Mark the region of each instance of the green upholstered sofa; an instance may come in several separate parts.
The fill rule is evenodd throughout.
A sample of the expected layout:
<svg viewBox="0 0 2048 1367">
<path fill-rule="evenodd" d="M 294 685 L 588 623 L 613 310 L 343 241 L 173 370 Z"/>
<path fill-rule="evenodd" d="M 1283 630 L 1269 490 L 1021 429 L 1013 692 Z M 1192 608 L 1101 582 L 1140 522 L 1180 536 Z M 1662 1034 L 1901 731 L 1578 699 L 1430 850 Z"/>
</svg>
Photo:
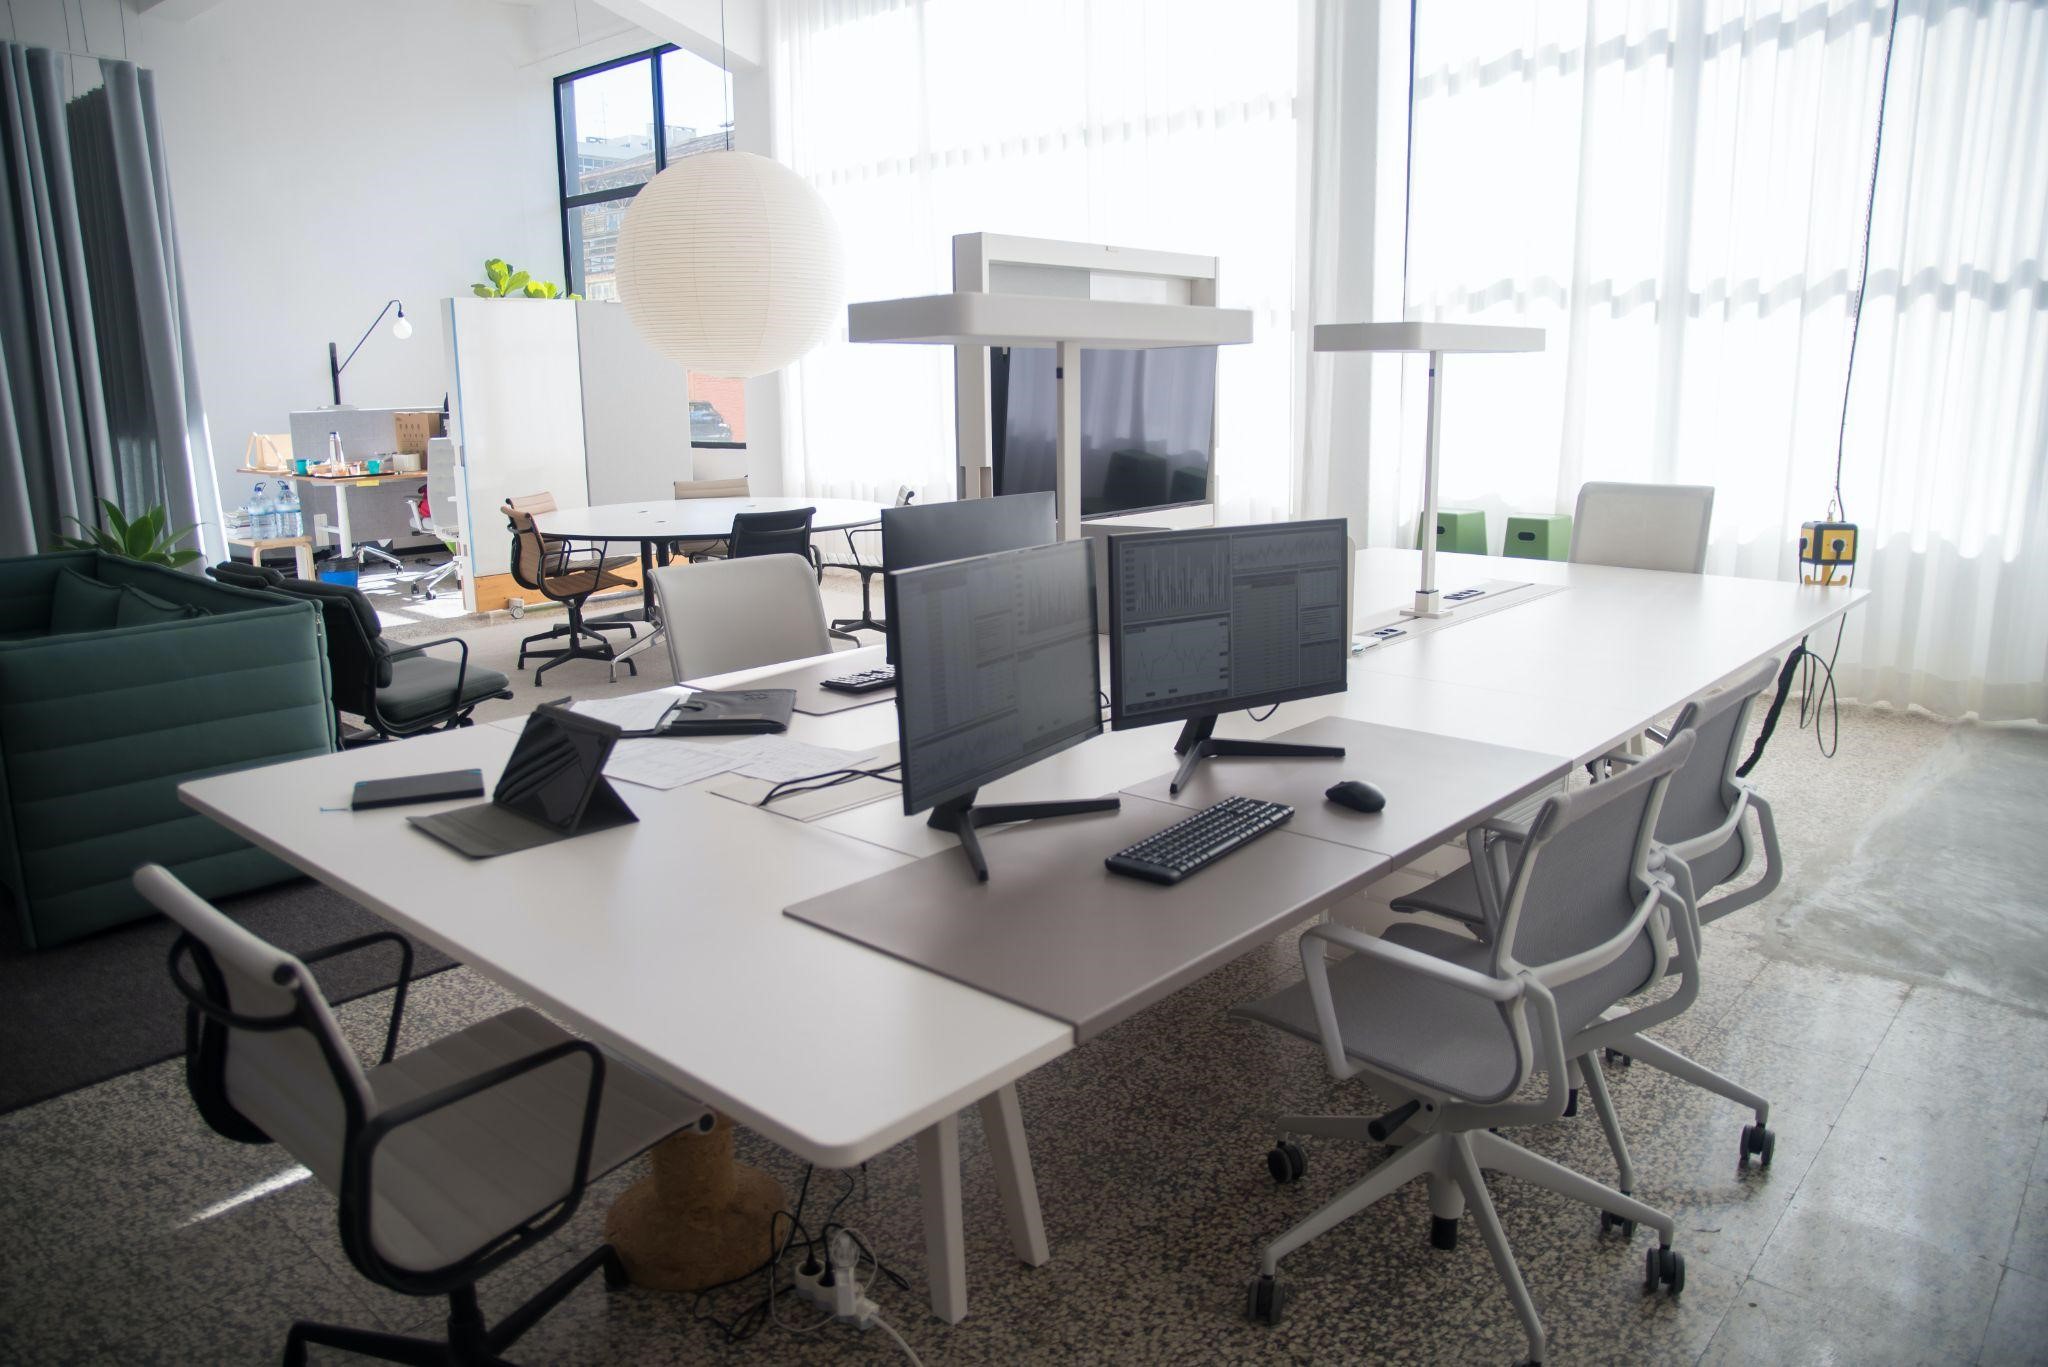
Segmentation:
<svg viewBox="0 0 2048 1367">
<path fill-rule="evenodd" d="M 222 896 L 292 878 L 293 870 L 180 803 L 176 785 L 194 777 L 331 751 L 336 743 L 321 618 L 315 605 L 210 582 L 193 575 L 86 551 L 0 560 L 0 891 L 11 902 L 27 946 L 41 948 L 154 913 L 129 884 L 132 871 L 145 862 L 162 862 L 204 897 Z"/>
</svg>

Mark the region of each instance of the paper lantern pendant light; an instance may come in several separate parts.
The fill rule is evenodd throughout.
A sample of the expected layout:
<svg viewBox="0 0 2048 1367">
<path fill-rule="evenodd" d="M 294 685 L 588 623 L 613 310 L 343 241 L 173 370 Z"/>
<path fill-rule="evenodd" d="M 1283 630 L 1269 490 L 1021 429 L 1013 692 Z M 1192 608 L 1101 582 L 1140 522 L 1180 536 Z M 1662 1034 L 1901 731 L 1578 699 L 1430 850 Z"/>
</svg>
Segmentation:
<svg viewBox="0 0 2048 1367">
<path fill-rule="evenodd" d="M 630 203 L 619 235 L 616 268 L 618 293 L 636 327 L 659 351 L 695 372 L 722 377 L 754 377 L 782 368 L 824 341 L 843 316 L 844 268 L 839 234 L 826 203 L 800 176 L 778 162 L 748 152 L 716 151 L 681 157 L 650 181 Z"/>
</svg>

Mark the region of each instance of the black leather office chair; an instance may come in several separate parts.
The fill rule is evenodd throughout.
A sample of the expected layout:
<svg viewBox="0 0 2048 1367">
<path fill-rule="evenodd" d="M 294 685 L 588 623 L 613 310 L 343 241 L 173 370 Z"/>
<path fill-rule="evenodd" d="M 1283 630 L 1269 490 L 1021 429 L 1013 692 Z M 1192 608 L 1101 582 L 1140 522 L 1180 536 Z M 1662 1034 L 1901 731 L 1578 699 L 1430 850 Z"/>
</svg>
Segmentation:
<svg viewBox="0 0 2048 1367">
<path fill-rule="evenodd" d="M 808 560 L 821 580 L 822 572 L 811 544 L 814 507 L 793 510 L 735 514 L 728 540 L 728 558 L 780 554 L 796 554 Z"/>
<path fill-rule="evenodd" d="M 508 679 L 499 671 L 469 664 L 467 643 L 456 636 L 394 647 L 381 636 L 381 622 L 361 591 L 340 584 L 289 578 L 271 570 L 227 561 L 209 571 L 218 581 L 315 602 L 321 608 L 335 710 L 361 716 L 372 730 L 368 734 L 341 727 L 344 746 L 472 725 L 472 710 L 484 700 L 513 698 Z M 455 659 L 425 654 L 429 648 L 455 646 Z"/>
</svg>

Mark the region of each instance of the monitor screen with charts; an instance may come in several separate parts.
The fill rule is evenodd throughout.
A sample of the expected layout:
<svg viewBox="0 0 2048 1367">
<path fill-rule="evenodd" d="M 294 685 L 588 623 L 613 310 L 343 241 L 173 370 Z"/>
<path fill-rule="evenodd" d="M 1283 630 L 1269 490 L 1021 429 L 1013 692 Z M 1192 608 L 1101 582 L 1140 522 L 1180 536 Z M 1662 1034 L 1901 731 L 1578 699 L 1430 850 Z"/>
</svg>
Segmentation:
<svg viewBox="0 0 2048 1367">
<path fill-rule="evenodd" d="M 1341 691 L 1347 680 L 1351 560 L 1345 520 L 1331 519 L 1111 537 L 1109 551 L 1112 726 L 1118 729 L 1188 719 Z"/>
<path fill-rule="evenodd" d="M 892 623 L 898 644 L 898 718 L 905 812 L 913 814 L 958 797 L 1101 732 L 1092 561 L 1086 546 L 1077 540 L 961 560 L 897 573 Z"/>
<path fill-rule="evenodd" d="M 1058 541 L 1054 494 L 1046 492 L 895 507 L 882 510 L 881 531 L 883 551 L 885 619 L 894 620 L 894 572 L 907 569 Z M 894 630 L 885 633 L 887 659 L 897 662 Z"/>
</svg>

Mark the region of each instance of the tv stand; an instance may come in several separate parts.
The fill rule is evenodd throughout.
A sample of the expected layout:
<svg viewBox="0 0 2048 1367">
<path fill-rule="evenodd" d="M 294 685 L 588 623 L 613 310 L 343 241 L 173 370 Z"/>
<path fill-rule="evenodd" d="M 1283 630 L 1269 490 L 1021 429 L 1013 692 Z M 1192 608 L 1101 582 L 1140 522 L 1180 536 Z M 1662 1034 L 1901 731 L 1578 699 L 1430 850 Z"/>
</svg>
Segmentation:
<svg viewBox="0 0 2048 1367">
<path fill-rule="evenodd" d="M 1182 759 L 1168 789 L 1171 794 L 1177 794 L 1187 783 L 1200 763 L 1206 759 L 1222 757 L 1305 758 L 1342 758 L 1346 754 L 1342 747 L 1312 745 L 1278 742 L 1213 739 L 1212 735 L 1217 719 L 1215 714 L 1187 719 L 1174 750 Z"/>
<path fill-rule="evenodd" d="M 977 833 L 979 827 L 1024 821 L 1120 810 L 1120 800 L 1116 797 L 1048 802 L 975 805 L 976 790 L 934 806 L 928 819 L 929 827 L 956 834 L 979 882 L 989 881 L 988 867 Z"/>
</svg>

